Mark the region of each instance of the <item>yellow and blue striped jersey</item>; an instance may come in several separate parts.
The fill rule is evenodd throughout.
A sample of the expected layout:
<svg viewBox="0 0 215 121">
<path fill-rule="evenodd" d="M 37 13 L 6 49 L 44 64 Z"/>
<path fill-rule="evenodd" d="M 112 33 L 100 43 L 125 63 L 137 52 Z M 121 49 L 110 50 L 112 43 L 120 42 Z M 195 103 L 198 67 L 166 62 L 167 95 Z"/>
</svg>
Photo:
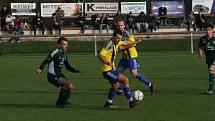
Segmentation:
<svg viewBox="0 0 215 121">
<path fill-rule="evenodd" d="M 114 61 L 117 53 L 118 51 L 118 46 L 122 45 L 124 43 L 121 41 L 119 41 L 118 44 L 116 44 L 112 41 L 110 41 L 105 45 L 107 46 L 103 47 L 100 53 L 100 55 L 101 55 L 105 58 L 106 62 L 112 62 L 113 64 L 113 66 L 108 66 L 110 65 L 104 64 L 102 65 L 101 70 L 104 72 L 109 71 L 115 69 L 115 65 Z"/>
<path fill-rule="evenodd" d="M 123 58 L 126 59 L 137 58 L 138 57 L 138 53 L 137 52 L 136 47 L 130 47 L 132 48 L 128 48 L 124 50 L 123 51 Z M 130 32 L 124 31 L 122 36 L 122 40 L 131 41 L 135 41 L 134 35 L 129 33 Z"/>
</svg>

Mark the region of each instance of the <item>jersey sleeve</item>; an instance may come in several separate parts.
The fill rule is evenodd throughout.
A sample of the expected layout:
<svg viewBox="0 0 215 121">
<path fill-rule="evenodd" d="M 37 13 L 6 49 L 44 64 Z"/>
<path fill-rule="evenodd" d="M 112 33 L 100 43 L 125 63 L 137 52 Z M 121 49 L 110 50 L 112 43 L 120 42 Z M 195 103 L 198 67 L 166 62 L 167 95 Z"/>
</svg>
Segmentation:
<svg viewBox="0 0 215 121">
<path fill-rule="evenodd" d="M 80 70 L 76 69 L 70 65 L 70 64 L 67 57 L 66 58 L 65 63 L 64 63 L 67 70 L 71 71 L 69 72 L 74 72 L 75 73 L 79 71 Z"/>
<path fill-rule="evenodd" d="M 123 45 L 123 41 L 120 40 L 116 46 L 117 51 L 118 50 L 120 45 L 121 47 Z"/>
<path fill-rule="evenodd" d="M 102 56 L 106 56 L 108 54 L 108 50 L 111 49 L 112 42 L 110 42 L 112 41 L 108 42 L 106 46 L 102 48 L 102 51 L 101 49 L 100 53 Z"/>
<path fill-rule="evenodd" d="M 130 34 L 128 39 L 130 40 L 128 41 L 135 41 L 134 35 L 132 34 Z"/>
<path fill-rule="evenodd" d="M 45 68 L 46 64 L 50 63 L 53 59 L 54 55 L 53 57 L 50 53 L 46 58 L 41 64 L 39 68 L 42 70 Z"/>
</svg>

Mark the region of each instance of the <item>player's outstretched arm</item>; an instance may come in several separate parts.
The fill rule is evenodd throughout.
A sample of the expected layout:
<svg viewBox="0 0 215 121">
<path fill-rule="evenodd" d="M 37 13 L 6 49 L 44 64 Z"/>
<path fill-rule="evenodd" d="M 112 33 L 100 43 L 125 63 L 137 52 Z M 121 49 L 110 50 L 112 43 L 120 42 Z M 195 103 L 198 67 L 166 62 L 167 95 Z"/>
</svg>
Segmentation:
<svg viewBox="0 0 215 121">
<path fill-rule="evenodd" d="M 139 40 L 135 41 L 123 41 L 123 44 L 118 47 L 120 49 L 118 50 L 123 50 L 129 48 L 137 46 L 135 45 L 137 44 L 141 42 L 142 42 L 142 40 Z"/>
<path fill-rule="evenodd" d="M 52 61 L 53 58 L 50 53 L 45 60 L 41 63 L 39 67 L 36 71 L 37 74 L 41 74 L 46 65 Z"/>
<path fill-rule="evenodd" d="M 66 59 L 65 63 L 64 63 L 67 70 L 69 70 L 71 72 L 78 73 L 82 73 L 82 71 L 73 67 L 69 64 L 68 60 Z"/>
</svg>

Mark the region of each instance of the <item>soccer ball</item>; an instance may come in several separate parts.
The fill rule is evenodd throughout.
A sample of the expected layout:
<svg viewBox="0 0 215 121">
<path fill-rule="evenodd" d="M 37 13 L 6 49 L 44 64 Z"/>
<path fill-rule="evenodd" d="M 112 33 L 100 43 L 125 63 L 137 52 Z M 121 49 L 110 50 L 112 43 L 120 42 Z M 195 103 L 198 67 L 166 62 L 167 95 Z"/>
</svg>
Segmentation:
<svg viewBox="0 0 215 121">
<path fill-rule="evenodd" d="M 139 90 L 135 90 L 134 92 L 133 90 L 133 98 L 137 101 L 142 101 L 144 97 L 144 96 L 143 92 Z"/>
</svg>

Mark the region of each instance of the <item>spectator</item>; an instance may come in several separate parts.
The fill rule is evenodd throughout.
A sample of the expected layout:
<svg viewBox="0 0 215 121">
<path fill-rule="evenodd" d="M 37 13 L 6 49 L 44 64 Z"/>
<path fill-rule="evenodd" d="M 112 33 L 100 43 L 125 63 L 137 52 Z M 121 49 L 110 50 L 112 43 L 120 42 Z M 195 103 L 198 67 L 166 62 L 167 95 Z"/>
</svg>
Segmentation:
<svg viewBox="0 0 215 121">
<path fill-rule="evenodd" d="M 33 23 L 32 27 L 33 25 L 34 35 L 36 35 L 36 29 L 38 28 L 42 30 L 42 34 L 44 35 L 45 28 L 44 23 L 43 17 L 40 15 L 40 12 L 37 12 L 36 16 L 33 18 L 33 22 L 31 23 Z"/>
<path fill-rule="evenodd" d="M 134 33 L 135 17 L 134 19 L 134 15 L 133 17 L 132 12 L 128 12 L 130 13 L 126 16 L 126 27 L 127 31 L 131 32 L 129 33 Z"/>
<path fill-rule="evenodd" d="M 142 12 L 137 16 L 136 23 L 137 31 L 140 32 L 146 32 L 148 28 L 148 26 L 149 26 L 147 22 L 148 22 L 147 17 L 144 12 Z"/>
<path fill-rule="evenodd" d="M 20 17 L 16 17 L 15 24 L 15 33 L 13 34 L 18 35 L 23 35 L 24 33 L 24 24 L 22 20 L 21 21 Z M 18 38 L 20 37 L 12 37 L 10 40 L 11 43 L 15 42 L 14 41 L 18 43 L 19 43 L 22 41 Z"/>
<path fill-rule="evenodd" d="M 57 17 L 61 18 L 60 19 L 64 17 L 64 11 L 59 5 L 57 9 L 55 12 Z M 63 20 L 61 20 L 61 25 L 63 25 Z"/>
<path fill-rule="evenodd" d="M 190 31 L 190 27 L 192 26 L 194 31 L 196 31 L 196 18 L 193 11 L 191 11 L 188 17 L 188 31 Z"/>
<path fill-rule="evenodd" d="M 205 31 L 207 23 L 207 22 L 203 13 L 201 12 L 199 13 L 199 17 L 200 21 L 199 19 L 200 22 L 199 27 L 200 31 Z"/>
<path fill-rule="evenodd" d="M 160 22 L 162 26 L 166 26 L 167 22 L 167 9 L 163 4 L 158 10 L 158 14 L 160 18 Z"/>
<path fill-rule="evenodd" d="M 149 28 L 152 33 L 154 29 L 155 32 L 156 30 L 156 19 L 155 15 L 151 12 L 149 12 L 148 19 Z"/>
<path fill-rule="evenodd" d="M 6 21 L 5 19 L 6 23 L 6 29 L 8 33 L 12 34 L 14 30 L 14 27 L 15 17 L 13 16 L 9 13 L 6 17 Z"/>
<path fill-rule="evenodd" d="M 56 11 L 55 10 L 56 16 L 60 17 L 64 17 L 64 10 L 62 9 L 61 8 L 59 5 Z"/>
<path fill-rule="evenodd" d="M 53 30 L 54 28 L 58 30 L 60 35 L 61 33 L 61 22 L 59 17 L 55 15 L 57 14 L 55 13 L 53 13 L 50 21 L 50 34 L 53 34 Z"/>
<path fill-rule="evenodd" d="M 77 24 L 79 28 L 80 26 L 80 33 L 84 33 L 86 26 L 86 17 L 84 13 L 81 13 L 77 18 Z"/>
<path fill-rule="evenodd" d="M 107 34 L 108 33 L 109 27 L 107 18 L 103 13 L 102 16 L 100 18 L 100 22 L 99 33 L 102 33 L 103 26 L 105 26 L 107 30 Z"/>
<path fill-rule="evenodd" d="M 98 15 L 97 14 L 93 14 L 91 17 L 91 24 L 93 27 L 93 32 L 94 34 L 96 29 L 97 31 L 99 28 L 99 22 L 97 20 Z"/>
<path fill-rule="evenodd" d="M 3 32 L 4 32 L 6 28 L 5 24 L 6 26 L 6 17 L 9 13 L 9 11 L 5 5 L 3 5 L 0 13 L 1 21 L 1 28 Z"/>
</svg>

